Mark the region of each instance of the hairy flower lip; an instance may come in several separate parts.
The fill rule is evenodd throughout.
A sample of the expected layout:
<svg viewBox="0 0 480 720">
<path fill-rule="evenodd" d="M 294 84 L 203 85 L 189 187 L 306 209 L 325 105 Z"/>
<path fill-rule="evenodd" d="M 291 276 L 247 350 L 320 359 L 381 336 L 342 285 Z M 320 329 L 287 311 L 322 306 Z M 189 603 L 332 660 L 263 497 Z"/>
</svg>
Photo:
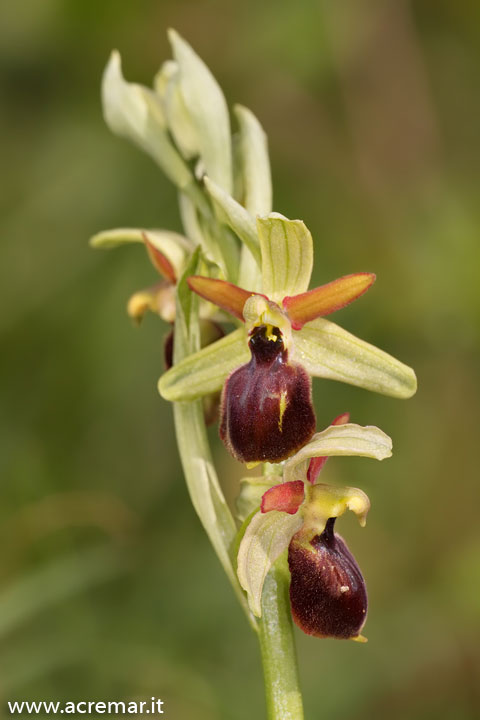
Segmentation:
<svg viewBox="0 0 480 720">
<path fill-rule="evenodd" d="M 343 539 L 334 532 L 335 518 L 329 518 L 323 531 L 306 542 L 302 530 L 293 536 L 289 546 L 288 559 L 291 576 L 290 599 L 293 619 L 299 628 L 307 634 L 322 638 L 329 637 L 339 639 L 362 639 L 360 632 L 366 621 L 368 602 L 364 578 L 354 557 Z"/>
<path fill-rule="evenodd" d="M 220 436 L 230 453 L 237 459 L 248 464 L 263 462 L 282 462 L 300 449 L 313 435 L 315 428 L 315 418 L 311 397 L 311 385 L 310 378 L 301 366 L 289 361 L 288 354 L 281 331 L 276 327 L 261 325 L 252 329 L 249 341 L 251 356 L 250 361 L 236 369 L 226 381 L 222 396 Z"/>
</svg>

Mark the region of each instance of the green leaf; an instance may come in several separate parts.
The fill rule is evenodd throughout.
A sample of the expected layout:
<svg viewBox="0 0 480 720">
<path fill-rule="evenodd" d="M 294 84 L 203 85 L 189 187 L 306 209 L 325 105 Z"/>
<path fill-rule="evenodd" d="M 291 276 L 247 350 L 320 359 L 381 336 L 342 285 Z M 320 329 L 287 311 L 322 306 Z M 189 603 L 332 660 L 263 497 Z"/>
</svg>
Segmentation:
<svg viewBox="0 0 480 720">
<path fill-rule="evenodd" d="M 374 426 L 361 426 L 351 423 L 340 425 L 331 425 L 323 431 L 314 435 L 312 439 L 304 447 L 285 463 L 284 470 L 284 482 L 301 479 L 305 480 L 308 460 L 313 457 L 344 456 L 359 456 L 382 460 L 391 456 L 392 452 L 392 443 L 391 438 L 378 428 Z"/>
<path fill-rule="evenodd" d="M 240 328 L 223 338 L 195 353 L 186 357 L 175 365 L 160 378 L 158 386 L 160 393 L 164 399 L 171 401 L 185 401 L 197 399 L 207 394 L 221 390 L 226 379 L 232 371 L 250 359 L 250 353 L 247 345 L 244 328 Z"/>
<path fill-rule="evenodd" d="M 415 373 L 412 369 L 376 347 L 356 337 L 332 322 L 321 318 L 307 324 L 299 331 L 294 333 L 295 359 L 302 364 L 311 375 L 344 382 L 397 398 L 410 398 L 416 391 L 417 385 Z"/>
<path fill-rule="evenodd" d="M 247 528 L 240 544 L 238 555 L 238 576 L 241 586 L 247 593 L 250 608 L 255 616 L 261 617 L 261 601 L 264 582 L 267 574 L 275 561 L 288 546 L 293 535 L 299 530 L 303 523 L 303 519 L 299 514 L 293 515 L 276 511 L 272 511 L 265 514 L 259 512 L 255 514 Z"/>
<path fill-rule="evenodd" d="M 102 99 L 105 121 L 113 132 L 132 141 L 154 159 L 172 182 L 180 188 L 185 188 L 193 182 L 192 174 L 185 162 L 172 144 L 168 132 L 160 98 L 152 91 L 140 85 L 126 82 L 122 74 L 120 54 L 114 50 L 104 72 L 102 83 Z"/>
<path fill-rule="evenodd" d="M 256 224 L 254 219 L 247 210 L 207 176 L 204 176 L 204 183 L 209 194 L 221 212 L 219 219 L 229 225 L 230 227 L 246 245 L 259 265 L 261 257 L 259 243 L 256 228 Z"/>
<path fill-rule="evenodd" d="M 260 243 L 262 259 L 263 292 L 271 299 L 279 304 L 284 296 L 290 296 L 305 292 L 309 285 L 313 262 L 313 244 L 311 234 L 301 220 L 290 220 L 274 212 L 266 217 L 257 218 L 257 226 Z"/>
<path fill-rule="evenodd" d="M 185 107 L 196 133 L 196 141 L 199 152 L 207 173 L 218 185 L 228 193 L 232 192 L 232 155 L 229 114 L 225 99 L 218 84 L 208 68 L 191 47 L 177 32 L 171 29 L 168 33 L 174 56 L 179 68 L 179 87 Z"/>
</svg>

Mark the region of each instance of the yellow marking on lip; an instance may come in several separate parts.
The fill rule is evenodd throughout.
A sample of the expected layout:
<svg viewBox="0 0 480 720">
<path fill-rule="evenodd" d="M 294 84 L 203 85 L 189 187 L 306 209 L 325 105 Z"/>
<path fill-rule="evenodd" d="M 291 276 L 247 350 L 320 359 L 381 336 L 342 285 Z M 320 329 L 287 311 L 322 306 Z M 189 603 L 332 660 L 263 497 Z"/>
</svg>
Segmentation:
<svg viewBox="0 0 480 720">
<path fill-rule="evenodd" d="M 286 391 L 285 391 L 281 393 L 280 397 L 279 410 L 280 414 L 278 424 L 279 431 L 282 432 L 283 418 L 285 412 L 288 404 L 287 395 Z"/>
<path fill-rule="evenodd" d="M 266 323 L 266 327 L 267 329 L 266 334 L 267 340 L 271 340 L 274 342 L 279 339 L 278 338 L 278 334 L 277 336 L 273 331 L 273 327 L 270 323 Z"/>
</svg>

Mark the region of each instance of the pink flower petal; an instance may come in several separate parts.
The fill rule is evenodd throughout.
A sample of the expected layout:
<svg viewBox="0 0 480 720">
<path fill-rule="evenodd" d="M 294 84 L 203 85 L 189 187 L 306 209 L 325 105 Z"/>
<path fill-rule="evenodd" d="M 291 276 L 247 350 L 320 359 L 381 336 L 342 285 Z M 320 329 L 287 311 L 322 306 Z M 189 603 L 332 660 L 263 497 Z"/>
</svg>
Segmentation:
<svg viewBox="0 0 480 720">
<path fill-rule="evenodd" d="M 226 281 L 200 276 L 192 276 L 187 279 L 190 289 L 195 292 L 203 298 L 215 304 L 243 321 L 243 308 L 247 299 L 255 294 Z"/>
<path fill-rule="evenodd" d="M 283 307 L 290 319 L 294 330 L 300 330 L 304 324 L 319 317 L 327 315 L 346 306 L 366 292 L 375 280 L 376 276 L 372 273 L 357 273 L 342 277 L 322 286 L 295 296 L 286 296 L 283 300 Z"/>
<path fill-rule="evenodd" d="M 292 482 L 282 483 L 274 486 L 265 492 L 262 498 L 261 507 L 261 512 L 265 513 L 273 510 L 282 511 L 292 515 L 296 513 L 304 499 L 304 483 L 301 481 L 290 481 Z"/>
</svg>

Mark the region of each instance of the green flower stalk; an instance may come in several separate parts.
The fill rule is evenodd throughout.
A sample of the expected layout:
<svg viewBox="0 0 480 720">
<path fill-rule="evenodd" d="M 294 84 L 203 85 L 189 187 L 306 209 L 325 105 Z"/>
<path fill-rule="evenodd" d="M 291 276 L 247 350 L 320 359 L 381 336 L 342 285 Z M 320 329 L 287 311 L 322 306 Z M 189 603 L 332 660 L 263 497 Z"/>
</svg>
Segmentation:
<svg viewBox="0 0 480 720">
<path fill-rule="evenodd" d="M 177 188 L 184 235 L 162 229 L 120 228 L 99 233 L 91 239 L 92 246 L 106 248 L 131 243 L 143 245 L 159 277 L 155 284 L 134 294 L 128 302 L 128 314 L 139 323 L 146 311 L 153 311 L 171 328 L 166 345 L 167 370 L 159 380 L 160 395 L 173 403 L 177 440 L 188 489 L 195 509 L 254 632 L 258 634 L 264 670 L 268 715 L 272 720 L 298 720 L 303 717 L 291 619 L 304 631 L 315 636 L 361 640 L 367 607 L 365 582 L 353 556 L 333 527 L 337 518 L 350 508 L 364 525 L 370 502 L 361 489 L 333 487 L 317 481 L 328 456 L 360 456 L 383 460 L 391 455 L 391 440 L 379 428 L 352 424 L 344 413 L 318 433 L 311 395 L 311 377 L 337 380 L 397 398 L 409 398 L 416 390 L 416 376 L 411 368 L 324 318 L 368 291 L 376 276 L 361 271 L 308 290 L 313 264 L 313 238 L 303 222 L 272 212 L 272 191 L 266 136 L 258 120 L 246 107 L 234 107 L 237 129 L 232 137 L 230 117 L 223 93 L 205 64 L 175 31 L 169 32 L 174 58 L 161 65 L 151 89 L 124 80 L 119 53 L 113 52 L 103 75 L 102 92 L 104 115 L 111 131 L 134 142 L 155 161 Z M 236 518 L 225 501 L 211 456 L 205 426 L 206 418 L 213 419 L 221 392 L 219 433 L 228 451 L 248 468 L 263 462 L 263 477 L 244 477 L 237 497 Z"/>
</svg>

